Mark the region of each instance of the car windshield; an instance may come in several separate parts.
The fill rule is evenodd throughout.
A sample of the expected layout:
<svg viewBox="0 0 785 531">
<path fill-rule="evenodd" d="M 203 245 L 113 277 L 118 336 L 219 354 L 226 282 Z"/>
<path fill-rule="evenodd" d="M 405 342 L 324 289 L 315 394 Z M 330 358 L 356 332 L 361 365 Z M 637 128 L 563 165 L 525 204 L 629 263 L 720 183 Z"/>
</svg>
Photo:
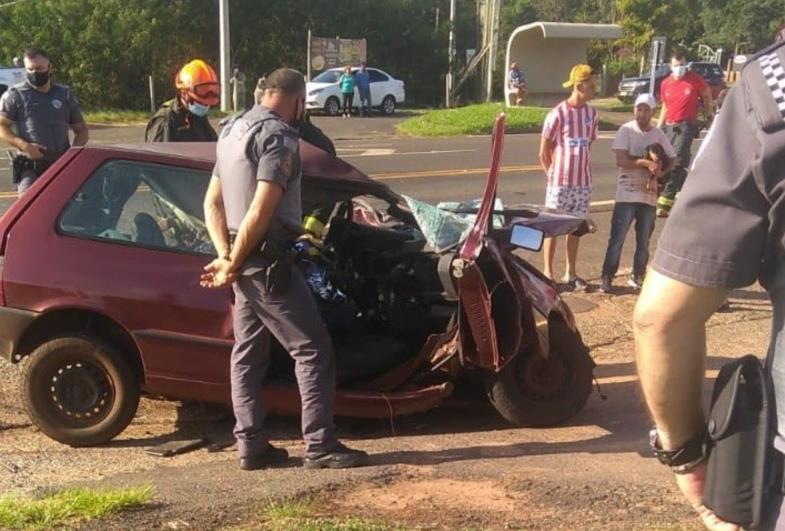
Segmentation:
<svg viewBox="0 0 785 531">
<path fill-rule="evenodd" d="M 437 207 L 405 195 L 403 196 L 428 244 L 437 253 L 445 251 L 461 243 L 467 237 L 472 226 L 472 222 L 457 215 Z"/>
<path fill-rule="evenodd" d="M 447 250 L 463 242 L 475 222 L 481 203 L 480 199 L 471 200 L 462 202 L 441 202 L 434 206 L 407 196 L 402 195 L 428 243 L 436 253 Z M 492 226 L 497 229 L 502 228 L 506 222 L 502 214 L 493 214 L 492 219 Z M 505 209 L 501 198 L 496 198 L 494 202 L 494 212 L 501 212 Z"/>
<path fill-rule="evenodd" d="M 312 81 L 319 83 L 336 83 L 340 76 L 341 72 L 337 70 L 328 70 L 317 75 Z"/>
</svg>

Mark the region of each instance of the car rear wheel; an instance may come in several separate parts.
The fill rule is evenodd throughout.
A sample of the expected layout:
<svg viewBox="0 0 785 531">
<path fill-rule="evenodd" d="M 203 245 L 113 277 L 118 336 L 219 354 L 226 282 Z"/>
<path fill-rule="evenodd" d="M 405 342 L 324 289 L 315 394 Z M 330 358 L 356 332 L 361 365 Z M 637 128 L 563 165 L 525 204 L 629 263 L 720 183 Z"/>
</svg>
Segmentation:
<svg viewBox="0 0 785 531">
<path fill-rule="evenodd" d="M 128 364 L 114 348 L 97 338 L 80 335 L 70 335 L 55 338 L 40 345 L 25 361 L 23 373 L 21 394 L 30 418 L 44 434 L 59 442 L 73 446 L 91 446 L 107 442 L 124 430 L 134 418 L 138 405 L 140 393 L 138 381 Z"/>
<path fill-rule="evenodd" d="M 332 96 L 327 99 L 324 109 L 326 113 L 331 116 L 337 116 L 339 112 L 340 108 L 340 102 L 336 96 Z"/>
<path fill-rule="evenodd" d="M 382 110 L 385 115 L 390 116 L 395 112 L 396 104 L 395 98 L 390 94 L 383 99 L 382 104 Z"/>
<path fill-rule="evenodd" d="M 578 413 L 583 407 L 592 389 L 594 363 L 578 334 L 561 322 L 553 321 L 550 327 L 550 352 L 547 360 L 535 354 L 518 356 L 498 373 L 491 375 L 487 382 L 488 395 L 491 402 L 504 418 L 515 424 L 534 427 L 548 427 L 564 422 Z"/>
</svg>

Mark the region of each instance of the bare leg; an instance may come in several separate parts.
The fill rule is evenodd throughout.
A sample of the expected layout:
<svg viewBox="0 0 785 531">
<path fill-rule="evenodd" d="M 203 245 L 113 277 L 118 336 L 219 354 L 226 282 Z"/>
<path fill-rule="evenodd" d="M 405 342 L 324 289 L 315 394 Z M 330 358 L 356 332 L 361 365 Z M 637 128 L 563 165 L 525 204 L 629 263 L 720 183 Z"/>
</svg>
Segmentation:
<svg viewBox="0 0 785 531">
<path fill-rule="evenodd" d="M 554 278 L 552 273 L 553 269 L 553 262 L 557 243 L 556 238 L 545 238 L 543 243 L 544 255 L 544 260 L 543 273 L 547 278 L 552 279 Z"/>
<path fill-rule="evenodd" d="M 576 263 L 580 238 L 573 235 L 566 235 L 567 261 L 566 275 L 567 279 L 571 279 L 577 276 L 576 271 Z"/>
</svg>

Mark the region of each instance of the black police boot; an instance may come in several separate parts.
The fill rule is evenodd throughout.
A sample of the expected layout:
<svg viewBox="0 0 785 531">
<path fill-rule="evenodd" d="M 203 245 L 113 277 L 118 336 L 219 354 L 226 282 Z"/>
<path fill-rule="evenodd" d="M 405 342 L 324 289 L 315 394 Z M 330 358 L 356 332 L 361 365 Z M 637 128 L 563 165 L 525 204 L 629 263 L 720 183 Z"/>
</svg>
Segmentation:
<svg viewBox="0 0 785 531">
<path fill-rule="evenodd" d="M 303 466 L 307 469 L 316 469 L 329 468 L 333 469 L 357 467 L 367 464 L 368 460 L 368 454 L 363 451 L 348 448 L 340 443 L 332 450 L 324 454 L 314 457 L 305 457 Z"/>
<path fill-rule="evenodd" d="M 289 458 L 288 453 L 286 449 L 275 447 L 269 444 L 267 448 L 263 453 L 257 455 L 244 457 L 240 457 L 240 467 L 242 470 L 249 471 L 262 469 L 272 465 L 283 463 Z"/>
</svg>

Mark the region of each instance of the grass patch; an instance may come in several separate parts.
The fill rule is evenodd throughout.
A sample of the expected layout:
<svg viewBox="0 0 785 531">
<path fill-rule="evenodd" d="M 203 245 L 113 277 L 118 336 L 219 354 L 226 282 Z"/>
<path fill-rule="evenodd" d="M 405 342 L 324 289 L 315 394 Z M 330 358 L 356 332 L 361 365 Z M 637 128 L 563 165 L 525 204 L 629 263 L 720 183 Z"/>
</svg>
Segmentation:
<svg viewBox="0 0 785 531">
<path fill-rule="evenodd" d="M 624 103 L 614 96 L 610 98 L 605 98 L 592 100 L 591 105 L 595 107 L 596 109 L 610 112 L 631 113 L 633 112 L 633 103 Z"/>
<path fill-rule="evenodd" d="M 507 112 L 507 132 L 526 132 L 540 129 L 549 109 L 537 107 L 511 107 L 506 109 L 499 103 L 487 103 L 451 109 L 441 109 L 428 111 L 420 116 L 414 117 L 402 122 L 397 126 L 400 132 L 415 136 L 459 136 L 477 134 L 490 134 L 495 117 L 504 110 Z"/>
<path fill-rule="evenodd" d="M 105 124 L 109 125 L 118 124 L 146 124 L 151 117 L 150 111 L 126 110 L 96 110 L 82 112 L 86 122 L 90 124 Z M 208 117 L 219 119 L 234 113 L 232 112 L 225 112 L 218 109 L 211 109 Z"/>
<path fill-rule="evenodd" d="M 403 528 L 391 525 L 353 517 L 330 517 L 319 515 L 314 507 L 312 501 L 299 499 L 271 503 L 262 510 L 258 523 L 250 527 L 246 525 L 236 528 L 245 530 L 252 529 L 258 529 L 274 531 L 397 531 Z"/>
<path fill-rule="evenodd" d="M 146 111 L 116 110 L 100 110 L 98 111 L 87 111 L 83 113 L 86 122 L 97 124 L 127 124 L 146 123 L 150 117 L 150 113 Z"/>
<path fill-rule="evenodd" d="M 507 115 L 506 129 L 507 133 L 540 132 L 546 116 L 550 109 L 539 107 L 510 107 L 504 108 L 501 103 L 487 103 L 452 109 L 431 110 L 402 122 L 397 125 L 398 131 L 411 136 L 438 137 L 490 134 L 495 117 L 503 110 Z M 619 127 L 611 122 L 600 119 L 599 128 L 605 130 L 614 130 Z"/>
<path fill-rule="evenodd" d="M 99 518 L 131 508 L 144 505 L 152 498 L 153 490 L 151 486 L 120 489 L 105 490 L 85 489 L 70 489 L 48 495 L 39 499 L 27 499 L 11 496 L 0 497 L 0 529 L 47 529 L 69 523 Z"/>
</svg>

